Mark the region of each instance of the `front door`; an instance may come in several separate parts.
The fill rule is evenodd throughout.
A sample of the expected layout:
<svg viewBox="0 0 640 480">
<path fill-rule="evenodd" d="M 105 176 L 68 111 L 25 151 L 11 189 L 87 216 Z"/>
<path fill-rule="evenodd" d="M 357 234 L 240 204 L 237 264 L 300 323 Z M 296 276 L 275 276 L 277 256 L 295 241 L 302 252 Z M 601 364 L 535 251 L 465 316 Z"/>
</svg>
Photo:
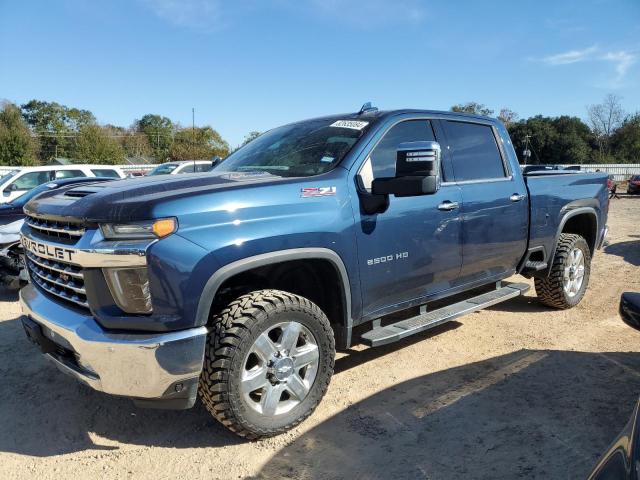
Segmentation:
<svg viewBox="0 0 640 480">
<path fill-rule="evenodd" d="M 353 199 L 356 216 L 356 235 L 362 292 L 363 313 L 366 320 L 397 309 L 400 305 L 450 288 L 459 276 L 462 261 L 460 209 L 443 209 L 441 205 L 448 203 L 462 204 L 459 186 L 444 183 L 436 194 L 398 198 L 390 195 L 388 209 L 382 213 L 369 215 L 361 212 L 358 196 Z M 395 176 L 396 152 L 399 144 L 406 142 L 425 141 L 436 141 L 431 122 L 427 120 L 406 120 L 390 128 L 370 153 L 359 171 L 362 187 L 370 191 L 372 178 L 391 177 Z"/>
</svg>

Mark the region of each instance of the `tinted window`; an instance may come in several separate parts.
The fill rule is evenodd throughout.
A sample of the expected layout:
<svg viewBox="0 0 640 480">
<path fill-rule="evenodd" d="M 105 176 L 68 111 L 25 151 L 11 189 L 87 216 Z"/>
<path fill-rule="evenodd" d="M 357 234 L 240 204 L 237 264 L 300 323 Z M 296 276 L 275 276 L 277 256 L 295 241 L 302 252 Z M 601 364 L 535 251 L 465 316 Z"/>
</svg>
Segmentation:
<svg viewBox="0 0 640 480">
<path fill-rule="evenodd" d="M 430 122 L 425 120 L 412 120 L 400 123 L 396 125 L 389 130 L 378 144 L 370 155 L 372 169 L 374 178 L 391 177 L 395 177 L 395 172 L 397 153 L 397 149 L 400 144 L 405 142 L 424 141 L 435 141 L 435 137 Z"/>
<path fill-rule="evenodd" d="M 211 164 L 197 164 L 195 167 L 195 171 L 198 172 L 207 172 L 211 170 L 212 166 Z"/>
<path fill-rule="evenodd" d="M 457 181 L 463 181 L 506 177 L 504 167 L 492 128 L 490 126 L 463 122 L 447 121 L 443 122 L 452 156 L 453 170 Z"/>
<path fill-rule="evenodd" d="M 44 171 L 42 172 L 33 172 L 27 173 L 18 178 L 13 184 L 14 186 L 13 188 L 17 190 L 29 190 L 50 180 L 51 171 Z"/>
<path fill-rule="evenodd" d="M 92 173 L 97 177 L 106 178 L 120 178 L 120 177 L 117 171 L 110 169 L 91 169 Z"/>
<path fill-rule="evenodd" d="M 55 179 L 73 178 L 78 177 L 85 177 L 85 175 L 82 171 L 78 170 L 59 170 L 55 172 Z"/>
<path fill-rule="evenodd" d="M 190 164 L 186 166 L 178 171 L 178 174 L 193 173 L 194 173 L 194 165 L 192 164 Z"/>
</svg>

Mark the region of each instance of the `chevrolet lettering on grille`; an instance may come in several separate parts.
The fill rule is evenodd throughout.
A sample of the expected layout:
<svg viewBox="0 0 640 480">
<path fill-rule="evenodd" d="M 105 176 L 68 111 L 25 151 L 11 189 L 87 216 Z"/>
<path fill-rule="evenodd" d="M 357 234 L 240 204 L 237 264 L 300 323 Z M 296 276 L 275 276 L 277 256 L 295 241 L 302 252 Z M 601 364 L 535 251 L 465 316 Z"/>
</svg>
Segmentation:
<svg viewBox="0 0 640 480">
<path fill-rule="evenodd" d="M 52 259 L 72 262 L 75 250 L 50 245 L 33 240 L 26 237 L 22 236 L 21 243 L 26 250 L 31 251 L 41 256 L 44 256 Z"/>
</svg>

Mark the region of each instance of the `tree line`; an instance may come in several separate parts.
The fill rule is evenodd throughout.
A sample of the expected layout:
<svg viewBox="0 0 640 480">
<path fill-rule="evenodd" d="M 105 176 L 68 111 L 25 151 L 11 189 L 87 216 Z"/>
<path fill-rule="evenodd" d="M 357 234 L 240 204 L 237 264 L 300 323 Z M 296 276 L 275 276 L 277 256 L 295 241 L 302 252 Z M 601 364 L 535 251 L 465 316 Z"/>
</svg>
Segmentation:
<svg viewBox="0 0 640 480">
<path fill-rule="evenodd" d="M 134 162 L 149 159 L 153 161 L 209 159 L 216 156 L 225 157 L 230 152 L 230 146 L 212 126 L 186 128 L 166 117 L 155 114 L 148 114 L 136 120 L 128 128 L 112 125 L 99 125 L 92 112 L 51 102 L 32 100 L 20 106 L 5 101 L 0 107 L 0 165 L 18 166 L 23 165 L 46 164 L 54 158 L 67 158 L 80 163 L 121 164 L 128 158 Z"/>
<path fill-rule="evenodd" d="M 590 105 L 586 108 L 587 118 L 586 122 L 578 117 L 565 115 L 554 117 L 538 115 L 525 119 L 520 119 L 516 113 L 507 108 L 501 109 L 497 116 L 507 128 L 521 163 L 538 164 L 640 163 L 640 112 L 630 114 L 624 111 L 619 97 L 609 94 L 604 99 L 602 103 Z M 475 101 L 452 106 L 451 111 L 470 113 L 488 116 L 493 116 L 495 111 Z M 525 156 L 526 150 L 531 156 Z"/>
<path fill-rule="evenodd" d="M 20 106 L 5 101 L 0 107 L 0 165 L 13 166 L 44 164 L 56 157 L 65 157 L 81 163 L 123 164 L 128 157 L 133 162 L 149 159 L 156 163 L 171 160 L 207 159 L 217 156 L 223 158 L 230 153 L 231 147 L 212 126 L 186 128 L 164 116 L 153 114 L 144 115 L 127 128 L 113 125 L 99 125 L 92 112 L 51 102 L 32 100 Z M 640 112 L 630 114 L 624 111 L 619 98 L 614 95 L 607 95 L 602 103 L 587 106 L 587 122 L 575 116 L 550 117 L 539 115 L 521 120 L 516 112 L 503 107 L 496 115 L 507 127 L 521 163 L 540 164 L 640 163 Z M 495 111 L 477 101 L 451 106 L 452 111 L 494 116 Z M 245 136 L 244 145 L 260 134 L 254 131 Z"/>
</svg>

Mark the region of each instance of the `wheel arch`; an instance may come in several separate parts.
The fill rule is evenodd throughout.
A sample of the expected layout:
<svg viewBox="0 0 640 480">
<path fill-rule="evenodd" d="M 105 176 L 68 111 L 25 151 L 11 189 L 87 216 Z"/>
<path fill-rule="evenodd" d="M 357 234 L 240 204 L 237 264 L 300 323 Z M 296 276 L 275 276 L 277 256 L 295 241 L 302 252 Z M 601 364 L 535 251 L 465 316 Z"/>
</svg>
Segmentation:
<svg viewBox="0 0 640 480">
<path fill-rule="evenodd" d="M 592 257 L 595 251 L 599 228 L 598 213 L 594 206 L 583 206 L 576 208 L 570 209 L 561 217 L 555 237 L 553 247 L 547 260 L 549 264 L 549 268 L 543 271 L 544 275 L 533 275 L 538 276 L 547 277 L 551 271 L 551 266 L 557 250 L 559 240 L 562 233 L 572 233 L 581 235 L 586 241 L 589 247 Z"/>
<path fill-rule="evenodd" d="M 222 267 L 210 276 L 205 285 L 198 303 L 196 314 L 196 325 L 206 325 L 209 319 L 216 300 L 226 282 L 239 278 L 249 279 L 253 273 L 268 267 L 285 266 L 294 262 L 298 264 L 303 263 L 321 262 L 331 265 L 335 271 L 340 297 L 339 318 L 330 318 L 336 338 L 336 345 L 342 348 L 347 348 L 351 342 L 351 332 L 353 325 L 353 320 L 351 314 L 351 290 L 347 270 L 341 258 L 335 251 L 325 248 L 310 247 L 275 251 L 244 258 L 230 263 Z M 258 288 L 274 288 L 266 286 Z"/>
</svg>

